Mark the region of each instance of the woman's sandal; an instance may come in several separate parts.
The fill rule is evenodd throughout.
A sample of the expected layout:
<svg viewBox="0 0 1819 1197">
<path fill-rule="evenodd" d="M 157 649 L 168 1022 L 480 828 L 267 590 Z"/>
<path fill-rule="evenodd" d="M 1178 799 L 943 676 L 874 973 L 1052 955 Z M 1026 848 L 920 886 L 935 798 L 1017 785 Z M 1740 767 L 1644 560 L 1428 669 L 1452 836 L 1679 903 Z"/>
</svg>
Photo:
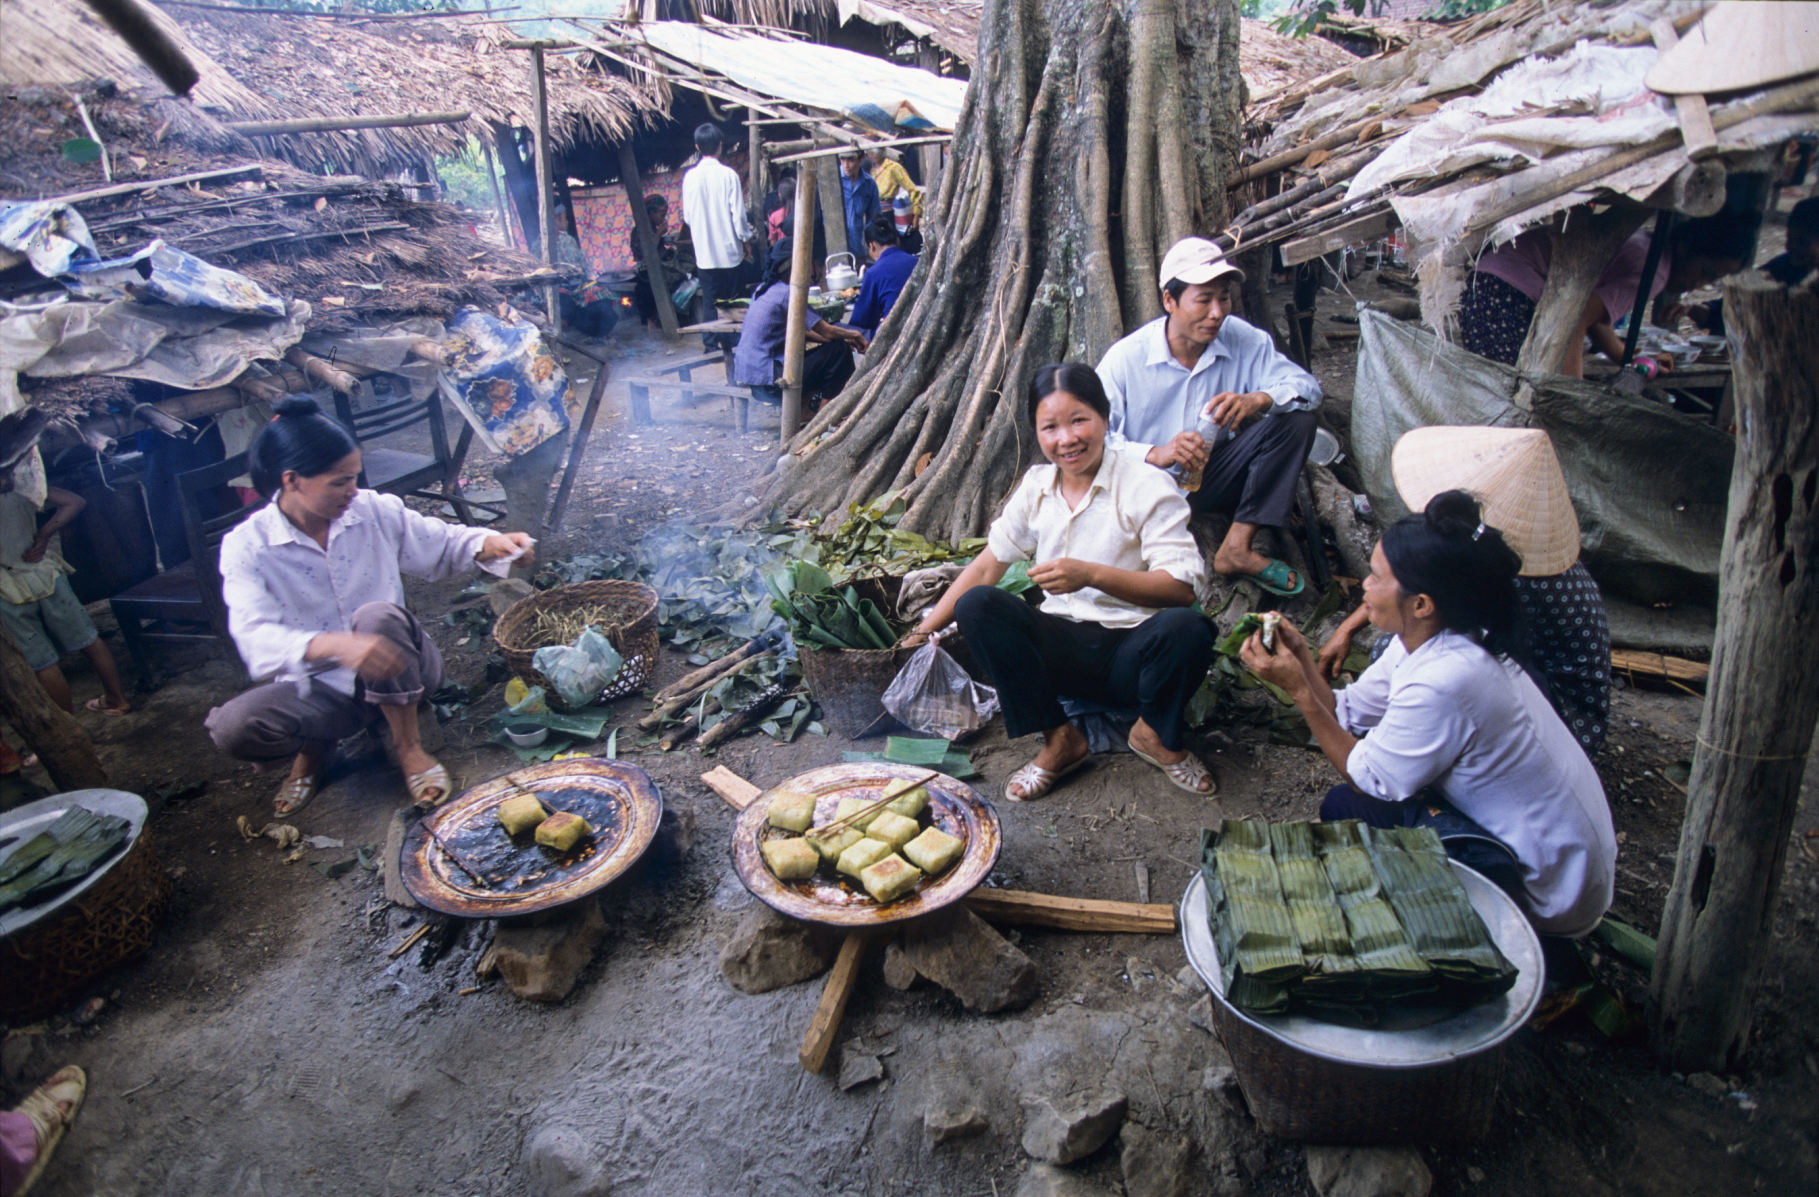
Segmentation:
<svg viewBox="0 0 1819 1197">
<path fill-rule="evenodd" d="M 1131 751 L 1142 760 L 1160 769 L 1174 786 L 1201 797 L 1210 797 L 1217 793 L 1217 785 L 1204 763 L 1190 752 L 1181 761 L 1169 764 L 1148 755 L 1130 744 Z M 1204 779 L 1210 783 L 1206 790 L 1198 789 L 1199 782 Z"/>
<path fill-rule="evenodd" d="M 1012 802 L 1032 801 L 1046 796 L 1060 779 L 1084 766 L 1090 758 L 1090 752 L 1057 771 L 1051 771 L 1031 762 L 1016 771 L 1007 782 L 1004 792 L 1005 799 Z M 1021 786 L 1025 792 L 1020 796 L 1011 792 L 1011 786 Z"/>
<path fill-rule="evenodd" d="M 451 797 L 454 789 L 452 778 L 444 765 L 437 763 L 431 768 L 406 778 L 406 784 L 414 808 L 421 812 L 427 812 Z"/>
<path fill-rule="evenodd" d="M 274 801 L 274 814 L 281 819 L 291 817 L 299 812 L 313 800 L 319 789 L 316 775 L 288 779 L 281 787 Z"/>
<path fill-rule="evenodd" d="M 28 1095 L 16 1110 L 31 1122 L 37 1142 L 37 1152 L 32 1165 L 15 1193 L 21 1197 L 31 1189 L 44 1170 L 65 1132 L 80 1109 L 86 1087 L 86 1075 L 79 1066 L 69 1065 L 56 1072 L 41 1086 Z M 58 1108 L 63 1102 L 69 1105 L 67 1112 Z"/>
</svg>

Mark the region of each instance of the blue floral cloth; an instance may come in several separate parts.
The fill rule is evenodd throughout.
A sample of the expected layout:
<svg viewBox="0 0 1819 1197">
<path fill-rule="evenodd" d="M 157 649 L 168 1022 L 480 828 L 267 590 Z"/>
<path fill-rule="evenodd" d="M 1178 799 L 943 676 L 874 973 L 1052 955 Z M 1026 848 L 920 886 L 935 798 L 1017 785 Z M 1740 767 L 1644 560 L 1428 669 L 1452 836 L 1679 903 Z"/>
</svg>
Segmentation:
<svg viewBox="0 0 1819 1197">
<path fill-rule="evenodd" d="M 446 371 L 457 396 L 466 402 L 504 453 L 517 457 L 565 430 L 569 423 L 565 400 L 569 384 L 562 366 L 546 345 L 537 327 L 513 313 L 508 320 L 474 307 L 466 307 L 449 322 L 444 345 L 450 356 Z"/>
</svg>

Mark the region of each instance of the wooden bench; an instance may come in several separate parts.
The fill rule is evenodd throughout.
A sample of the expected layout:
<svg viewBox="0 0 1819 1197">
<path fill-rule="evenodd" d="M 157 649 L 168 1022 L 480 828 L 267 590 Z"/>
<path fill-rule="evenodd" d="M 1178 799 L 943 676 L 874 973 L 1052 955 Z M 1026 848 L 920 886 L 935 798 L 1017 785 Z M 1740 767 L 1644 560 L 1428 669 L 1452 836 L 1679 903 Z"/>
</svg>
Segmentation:
<svg viewBox="0 0 1819 1197">
<path fill-rule="evenodd" d="M 733 373 L 732 350 L 717 354 L 690 358 L 661 367 L 647 374 L 627 378 L 629 405 L 634 421 L 644 425 L 652 422 L 649 401 L 650 390 L 658 386 L 680 389 L 685 406 L 692 406 L 715 397 L 726 397 L 729 402 L 729 411 L 736 411 L 738 432 L 747 432 L 751 391 L 749 387 L 726 383 L 706 383 L 693 380 L 692 371 L 717 364 L 722 366 L 725 378 L 730 379 Z"/>
</svg>

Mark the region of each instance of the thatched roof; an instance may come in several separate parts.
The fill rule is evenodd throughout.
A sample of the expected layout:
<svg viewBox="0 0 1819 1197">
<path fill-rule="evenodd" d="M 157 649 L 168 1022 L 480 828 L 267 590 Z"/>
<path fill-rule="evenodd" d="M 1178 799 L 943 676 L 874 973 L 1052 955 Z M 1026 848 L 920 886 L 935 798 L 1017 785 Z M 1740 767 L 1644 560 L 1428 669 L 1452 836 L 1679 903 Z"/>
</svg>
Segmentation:
<svg viewBox="0 0 1819 1197">
<path fill-rule="evenodd" d="M 1297 39 L 1277 32 L 1267 21 L 1246 18 L 1242 23 L 1239 48 L 1241 73 L 1249 88 L 1252 103 L 1307 79 L 1349 66 L 1356 61 L 1355 56 L 1338 45 L 1320 38 Z"/>
</svg>

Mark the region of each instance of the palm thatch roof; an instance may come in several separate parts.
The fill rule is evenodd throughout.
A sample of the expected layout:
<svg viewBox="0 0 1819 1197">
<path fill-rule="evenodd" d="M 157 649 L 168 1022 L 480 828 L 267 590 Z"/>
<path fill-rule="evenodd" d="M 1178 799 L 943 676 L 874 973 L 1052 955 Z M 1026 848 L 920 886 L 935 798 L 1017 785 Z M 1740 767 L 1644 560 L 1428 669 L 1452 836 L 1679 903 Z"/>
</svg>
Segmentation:
<svg viewBox="0 0 1819 1197">
<path fill-rule="evenodd" d="M 1241 73 L 1249 88 L 1252 103 L 1315 76 L 1344 68 L 1356 61 L 1355 56 L 1332 42 L 1316 37 L 1299 39 L 1279 33 L 1266 21 L 1246 18 L 1242 23 L 1239 48 Z"/>
</svg>

